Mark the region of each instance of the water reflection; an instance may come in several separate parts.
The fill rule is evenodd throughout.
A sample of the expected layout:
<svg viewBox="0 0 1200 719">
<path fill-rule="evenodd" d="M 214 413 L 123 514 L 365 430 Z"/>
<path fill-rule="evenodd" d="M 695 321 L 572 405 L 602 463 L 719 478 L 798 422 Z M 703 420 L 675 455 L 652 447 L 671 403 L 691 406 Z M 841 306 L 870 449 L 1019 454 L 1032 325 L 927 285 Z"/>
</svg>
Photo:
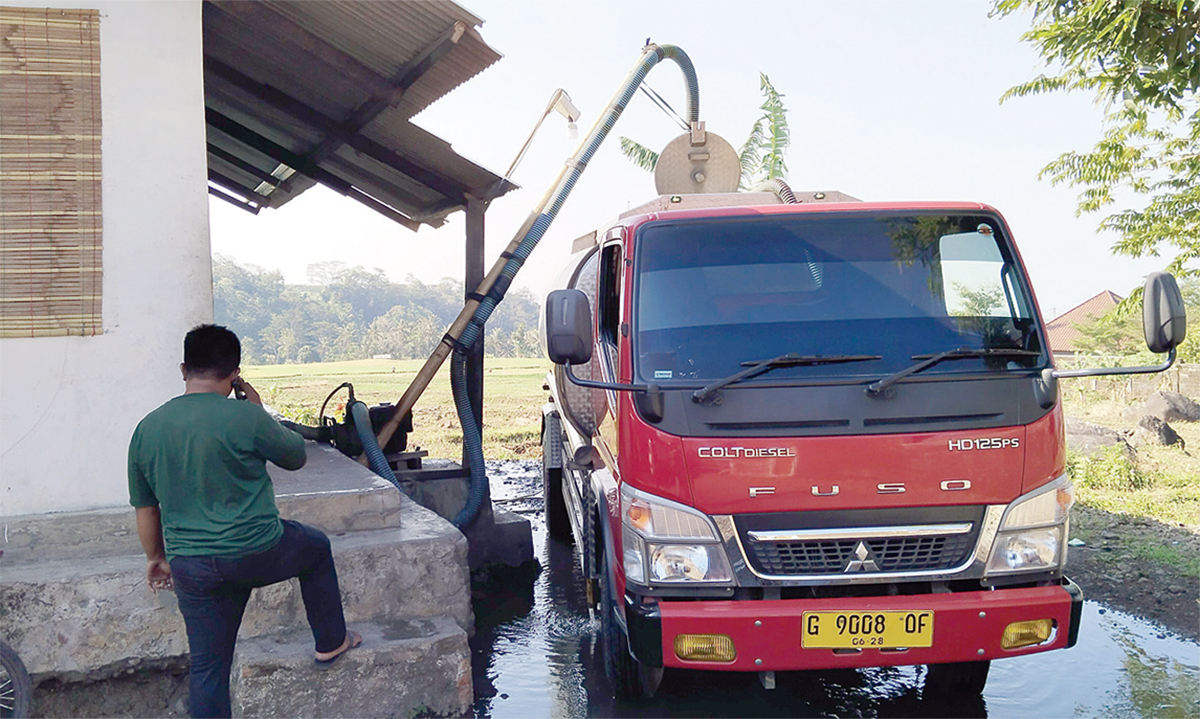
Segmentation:
<svg viewBox="0 0 1200 719">
<path fill-rule="evenodd" d="M 507 505 L 531 518 L 542 571 L 535 575 L 507 577 L 475 593 L 476 635 L 472 642 L 477 717 L 826 717 L 874 716 L 889 717 L 1200 717 L 1200 645 L 1174 637 L 1141 620 L 1085 601 L 1079 643 L 1070 650 L 994 662 L 983 697 L 924 696 L 922 667 L 892 667 L 867 670 L 779 673 L 776 690 L 765 691 L 754 674 L 668 671 L 658 694 L 653 701 L 632 703 L 615 700 L 606 679 L 596 640 L 599 624 L 588 616 L 583 586 L 571 546 L 546 538 L 540 510 L 540 496 L 533 497 L 537 479 L 531 470 L 529 478 L 520 474 L 507 477 L 509 497 L 531 497 Z M 493 495 L 503 495 L 493 478 Z"/>
<path fill-rule="evenodd" d="M 1171 719 L 1200 716 L 1200 673 L 1195 666 L 1189 666 L 1173 658 L 1157 656 L 1152 656 L 1128 637 L 1120 637 L 1119 642 L 1127 652 L 1123 665 L 1129 681 L 1130 699 L 1134 716 L 1150 716 Z"/>
</svg>

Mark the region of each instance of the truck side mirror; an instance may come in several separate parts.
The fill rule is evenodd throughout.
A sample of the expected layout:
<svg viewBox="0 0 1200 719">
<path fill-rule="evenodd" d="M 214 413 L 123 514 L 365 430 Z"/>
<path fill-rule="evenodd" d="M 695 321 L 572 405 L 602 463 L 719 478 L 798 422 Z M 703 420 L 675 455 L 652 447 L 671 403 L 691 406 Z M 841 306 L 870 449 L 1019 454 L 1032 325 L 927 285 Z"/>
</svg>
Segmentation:
<svg viewBox="0 0 1200 719">
<path fill-rule="evenodd" d="M 1143 301 L 1143 326 L 1146 343 L 1151 352 L 1158 353 L 1168 352 L 1178 346 L 1186 338 L 1186 312 L 1182 296 L 1175 279 L 1171 274 L 1163 272 L 1152 272 L 1147 278 L 1144 288 Z"/>
<path fill-rule="evenodd" d="M 1144 287 L 1143 302 L 1143 328 L 1148 348 L 1155 353 L 1169 353 L 1164 363 L 1156 366 L 1118 367 L 1068 370 L 1050 369 L 1044 370 L 1041 381 L 1046 388 L 1045 402 L 1053 403 L 1054 390 L 1050 389 L 1052 380 L 1060 378 L 1153 373 L 1164 371 L 1172 366 L 1176 358 L 1176 348 L 1186 337 L 1186 312 L 1182 297 L 1174 277 L 1166 272 L 1152 272 L 1148 277 Z"/>
<path fill-rule="evenodd" d="M 575 289 L 564 289 L 550 292 L 547 297 L 545 308 L 547 351 L 552 362 L 556 364 L 584 365 L 590 361 L 592 354 L 592 317 L 587 297 L 582 291 Z"/>
</svg>

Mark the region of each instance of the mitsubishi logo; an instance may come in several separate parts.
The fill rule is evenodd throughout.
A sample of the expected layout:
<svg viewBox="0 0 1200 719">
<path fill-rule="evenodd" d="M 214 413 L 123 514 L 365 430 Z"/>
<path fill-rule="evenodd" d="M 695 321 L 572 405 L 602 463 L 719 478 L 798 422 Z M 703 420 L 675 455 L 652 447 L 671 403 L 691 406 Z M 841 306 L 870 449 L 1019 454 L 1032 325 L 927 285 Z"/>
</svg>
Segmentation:
<svg viewBox="0 0 1200 719">
<path fill-rule="evenodd" d="M 860 572 L 876 572 L 880 571 L 871 552 L 864 541 L 860 541 L 853 552 L 856 559 L 851 560 L 844 571 L 844 573 Z"/>
</svg>

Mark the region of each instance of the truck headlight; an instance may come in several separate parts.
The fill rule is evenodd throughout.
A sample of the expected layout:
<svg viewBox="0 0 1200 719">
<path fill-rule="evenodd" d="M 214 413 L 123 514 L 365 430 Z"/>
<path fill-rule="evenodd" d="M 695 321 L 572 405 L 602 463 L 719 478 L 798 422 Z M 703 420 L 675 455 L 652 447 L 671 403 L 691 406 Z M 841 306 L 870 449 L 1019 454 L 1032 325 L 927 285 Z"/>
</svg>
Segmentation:
<svg viewBox="0 0 1200 719">
<path fill-rule="evenodd" d="M 1065 474 L 1051 482 L 1015 500 L 1004 513 L 985 574 L 1000 574 L 1061 568 L 1066 559 L 1066 539 L 1069 522 L 1069 512 L 1074 500 L 1073 486 Z"/>
<path fill-rule="evenodd" d="M 623 562 L 627 580 L 639 584 L 666 584 L 677 585 L 687 583 L 732 584 L 732 572 L 717 531 L 710 518 L 694 509 L 623 485 L 621 491 Z"/>
<path fill-rule="evenodd" d="M 719 545 L 662 545 L 648 544 L 651 582 L 714 581 L 727 582 L 732 579 L 724 553 Z"/>
</svg>

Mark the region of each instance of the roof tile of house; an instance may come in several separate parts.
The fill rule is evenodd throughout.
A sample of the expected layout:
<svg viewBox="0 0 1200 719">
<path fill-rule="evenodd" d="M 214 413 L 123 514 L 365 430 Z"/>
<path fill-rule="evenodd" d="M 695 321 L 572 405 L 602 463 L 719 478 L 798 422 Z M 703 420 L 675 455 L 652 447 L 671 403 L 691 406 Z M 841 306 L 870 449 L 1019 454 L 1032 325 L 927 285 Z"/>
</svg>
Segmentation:
<svg viewBox="0 0 1200 719">
<path fill-rule="evenodd" d="M 1047 334 L 1052 353 L 1075 352 L 1074 343 L 1080 334 L 1075 326 L 1087 324 L 1103 316 L 1123 299 L 1111 291 L 1105 290 L 1050 321 L 1047 325 Z"/>
</svg>

